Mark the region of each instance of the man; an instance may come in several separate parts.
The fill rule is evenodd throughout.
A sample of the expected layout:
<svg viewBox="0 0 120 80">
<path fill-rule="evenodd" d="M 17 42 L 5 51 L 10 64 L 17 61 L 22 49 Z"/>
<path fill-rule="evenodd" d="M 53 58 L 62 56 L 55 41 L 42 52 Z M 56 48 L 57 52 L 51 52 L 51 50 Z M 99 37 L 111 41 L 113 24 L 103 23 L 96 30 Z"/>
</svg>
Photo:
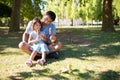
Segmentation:
<svg viewBox="0 0 120 80">
<path fill-rule="evenodd" d="M 54 12 L 50 11 L 49 11 L 44 14 L 42 19 L 41 20 L 43 26 L 43 30 L 45 31 L 47 37 L 48 38 L 46 39 L 51 41 L 51 44 L 48 44 L 48 47 L 50 51 L 50 55 L 49 53 L 48 57 L 58 58 L 57 50 L 58 52 L 62 47 L 62 46 L 61 42 L 56 42 L 56 35 L 55 37 L 56 33 L 56 28 L 54 24 L 52 22 L 55 20 L 56 16 Z M 31 26 L 32 22 L 31 20 L 28 24 L 26 29 L 24 33 L 23 34 L 22 38 L 22 42 L 19 43 L 19 47 L 20 49 L 28 54 L 31 54 L 31 50 L 29 49 L 30 45 L 27 43 L 29 35 L 31 32 Z M 37 57 L 42 55 L 37 54 L 36 58 Z M 41 39 L 45 39 L 45 38 L 40 36 Z"/>
</svg>

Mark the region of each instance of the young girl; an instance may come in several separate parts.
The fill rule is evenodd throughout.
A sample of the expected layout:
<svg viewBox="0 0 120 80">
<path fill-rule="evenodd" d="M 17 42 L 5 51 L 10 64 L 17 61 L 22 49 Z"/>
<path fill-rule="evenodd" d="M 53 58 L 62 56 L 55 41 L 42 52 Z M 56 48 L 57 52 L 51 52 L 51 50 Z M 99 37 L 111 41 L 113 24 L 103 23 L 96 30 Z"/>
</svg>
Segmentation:
<svg viewBox="0 0 120 80">
<path fill-rule="evenodd" d="M 33 63 L 32 64 L 32 60 L 34 60 L 34 59 L 38 52 L 40 55 L 42 52 L 42 58 L 37 61 L 39 63 L 37 64 L 43 65 L 46 61 L 46 54 L 50 53 L 49 52 L 48 46 L 46 45 L 44 41 L 46 41 L 46 37 L 45 32 L 42 31 L 42 28 L 40 20 L 38 18 L 34 18 L 32 22 L 32 30 L 33 30 L 30 35 L 29 37 L 28 44 L 32 45 L 30 46 L 30 50 L 32 50 L 32 52 L 29 59 L 25 62 L 27 65 L 31 67 Z"/>
</svg>

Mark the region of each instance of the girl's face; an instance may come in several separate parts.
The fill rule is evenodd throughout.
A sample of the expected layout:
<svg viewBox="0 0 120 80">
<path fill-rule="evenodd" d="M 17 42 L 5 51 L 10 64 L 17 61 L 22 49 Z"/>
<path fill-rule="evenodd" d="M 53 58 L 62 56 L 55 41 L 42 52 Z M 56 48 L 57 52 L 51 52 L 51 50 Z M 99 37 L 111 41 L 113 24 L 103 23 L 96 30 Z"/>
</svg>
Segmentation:
<svg viewBox="0 0 120 80">
<path fill-rule="evenodd" d="M 38 22 L 34 25 L 34 30 L 40 30 L 41 26 Z"/>
</svg>

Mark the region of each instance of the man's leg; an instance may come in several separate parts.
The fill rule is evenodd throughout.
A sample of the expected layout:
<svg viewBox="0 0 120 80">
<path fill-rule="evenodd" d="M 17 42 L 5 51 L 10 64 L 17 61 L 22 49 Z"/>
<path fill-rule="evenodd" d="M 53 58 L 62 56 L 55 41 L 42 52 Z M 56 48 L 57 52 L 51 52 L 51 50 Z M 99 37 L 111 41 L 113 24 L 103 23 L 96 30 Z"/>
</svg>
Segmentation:
<svg viewBox="0 0 120 80">
<path fill-rule="evenodd" d="M 28 48 L 30 48 L 30 45 L 28 43 L 24 42 L 20 42 L 19 45 L 18 45 L 21 50 L 26 53 L 30 55 L 31 55 L 32 51 Z M 37 53 L 38 54 L 36 55 L 41 57 L 41 55 Z"/>
<path fill-rule="evenodd" d="M 21 50 L 26 53 L 30 55 L 32 52 L 29 48 L 30 46 L 28 43 L 24 42 L 20 42 L 19 45 L 18 45 Z"/>
<path fill-rule="evenodd" d="M 58 59 L 59 57 L 58 51 L 61 50 L 62 46 L 61 42 L 56 43 L 54 44 L 55 45 L 51 44 L 48 46 L 50 51 L 50 54 L 46 56 L 49 58 L 53 58 Z"/>
<path fill-rule="evenodd" d="M 53 44 L 55 45 L 51 44 L 48 46 L 51 53 L 54 52 L 56 52 L 62 49 L 62 43 L 60 42 L 56 42 L 58 43 Z"/>
</svg>

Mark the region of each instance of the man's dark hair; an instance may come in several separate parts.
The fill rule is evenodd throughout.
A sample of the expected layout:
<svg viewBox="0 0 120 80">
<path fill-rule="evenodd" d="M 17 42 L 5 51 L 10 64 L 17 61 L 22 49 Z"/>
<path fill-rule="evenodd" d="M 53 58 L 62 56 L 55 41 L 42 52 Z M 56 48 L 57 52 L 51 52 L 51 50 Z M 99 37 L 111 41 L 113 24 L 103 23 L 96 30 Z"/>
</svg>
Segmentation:
<svg viewBox="0 0 120 80">
<path fill-rule="evenodd" d="M 46 14 L 47 15 L 53 20 L 51 21 L 54 21 L 56 17 L 56 14 L 52 11 L 47 11 Z"/>
</svg>

